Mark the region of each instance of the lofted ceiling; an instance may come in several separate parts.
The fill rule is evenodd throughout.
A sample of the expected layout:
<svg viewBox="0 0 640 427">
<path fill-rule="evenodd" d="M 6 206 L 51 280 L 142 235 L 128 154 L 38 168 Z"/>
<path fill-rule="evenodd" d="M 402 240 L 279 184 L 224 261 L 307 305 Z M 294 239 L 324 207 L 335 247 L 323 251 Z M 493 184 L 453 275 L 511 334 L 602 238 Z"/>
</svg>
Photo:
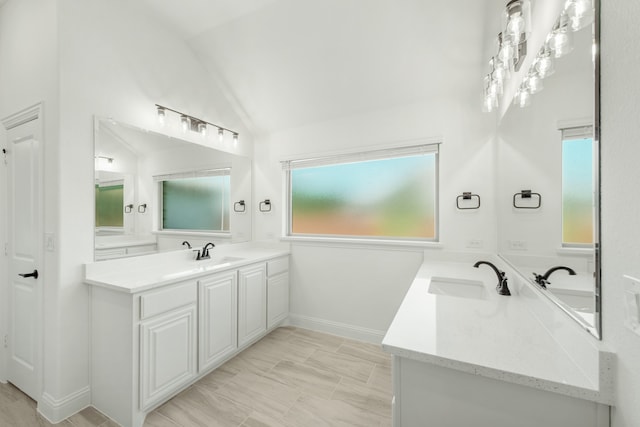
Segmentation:
<svg viewBox="0 0 640 427">
<path fill-rule="evenodd" d="M 448 96 L 467 97 L 471 100 L 480 98 L 481 81 L 485 66 L 485 27 L 496 12 L 492 6 L 497 0 L 324 0 L 181 0 L 179 4 L 172 0 L 141 0 L 145 6 L 189 45 L 211 75 L 214 82 L 220 85 L 247 125 L 257 132 L 269 132 L 376 110 Z"/>
</svg>

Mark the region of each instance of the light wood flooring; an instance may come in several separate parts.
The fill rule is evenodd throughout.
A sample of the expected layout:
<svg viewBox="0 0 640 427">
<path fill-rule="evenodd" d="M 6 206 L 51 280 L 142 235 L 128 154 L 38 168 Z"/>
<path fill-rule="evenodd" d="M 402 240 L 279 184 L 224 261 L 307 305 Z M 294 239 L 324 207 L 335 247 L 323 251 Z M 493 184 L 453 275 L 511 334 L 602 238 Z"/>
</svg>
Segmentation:
<svg viewBox="0 0 640 427">
<path fill-rule="evenodd" d="M 157 409 L 147 416 L 145 427 L 189 427 L 194 426 L 217 427 L 290 427 L 361 426 L 366 427 L 391 426 L 391 377 L 390 358 L 378 346 L 298 328 L 282 326 Z M 35 403 L 10 384 L 0 384 L 0 426 L 51 426 L 35 411 Z M 116 427 L 115 423 L 93 408 L 87 408 L 59 424 L 64 427 Z"/>
</svg>

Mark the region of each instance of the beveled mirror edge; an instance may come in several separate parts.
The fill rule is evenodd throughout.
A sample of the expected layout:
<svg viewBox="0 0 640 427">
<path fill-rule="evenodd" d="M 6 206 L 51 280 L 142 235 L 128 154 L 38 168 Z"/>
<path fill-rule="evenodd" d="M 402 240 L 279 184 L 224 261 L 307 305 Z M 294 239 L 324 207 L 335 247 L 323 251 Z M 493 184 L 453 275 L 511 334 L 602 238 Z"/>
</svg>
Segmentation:
<svg viewBox="0 0 640 427">
<path fill-rule="evenodd" d="M 601 147 L 600 106 L 600 33 L 600 0 L 593 0 L 594 14 L 594 20 L 592 25 L 593 43 L 595 47 L 593 51 L 593 75 L 594 105 L 593 118 L 594 168 L 594 187 L 598 191 L 594 191 L 593 208 L 596 219 L 594 223 L 594 246 L 593 250 L 594 270 L 593 274 L 594 290 L 594 302 L 593 325 L 588 322 L 551 292 L 543 288 L 525 275 L 514 263 L 509 260 L 507 254 L 498 253 L 499 258 L 503 260 L 522 280 L 529 284 L 542 295 L 547 298 L 596 339 L 602 340 L 602 305 L 601 250 L 601 211 L 600 207 Z"/>
</svg>

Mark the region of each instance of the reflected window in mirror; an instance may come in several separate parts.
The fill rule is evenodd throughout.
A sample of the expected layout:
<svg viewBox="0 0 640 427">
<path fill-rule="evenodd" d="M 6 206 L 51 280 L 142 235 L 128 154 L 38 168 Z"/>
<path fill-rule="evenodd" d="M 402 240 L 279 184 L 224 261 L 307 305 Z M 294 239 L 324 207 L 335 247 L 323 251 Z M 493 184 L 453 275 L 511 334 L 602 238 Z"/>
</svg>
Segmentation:
<svg viewBox="0 0 640 427">
<path fill-rule="evenodd" d="M 594 238 L 594 155 L 593 132 L 591 125 L 577 128 L 562 129 L 562 246 L 567 247 L 593 247 Z"/>
<path fill-rule="evenodd" d="M 122 233 L 123 229 L 124 181 L 110 181 L 106 182 L 96 183 L 95 188 L 95 220 L 96 228 L 100 230 L 102 234 L 116 233 Z"/>
<path fill-rule="evenodd" d="M 156 178 L 159 187 L 160 213 L 160 229 L 167 231 L 180 230 L 214 232 L 229 232 L 230 180 L 231 169 L 214 170 L 175 175 L 167 175 Z"/>
</svg>

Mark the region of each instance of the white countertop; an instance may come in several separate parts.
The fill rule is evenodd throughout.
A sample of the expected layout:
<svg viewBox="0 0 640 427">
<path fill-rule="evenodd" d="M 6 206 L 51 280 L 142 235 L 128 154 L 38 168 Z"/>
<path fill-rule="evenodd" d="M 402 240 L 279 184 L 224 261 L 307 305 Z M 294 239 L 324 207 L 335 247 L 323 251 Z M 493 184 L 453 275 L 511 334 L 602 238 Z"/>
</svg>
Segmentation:
<svg viewBox="0 0 640 427">
<path fill-rule="evenodd" d="M 245 244 L 230 244 L 217 246 L 209 250 L 211 259 L 195 261 L 195 253 L 191 250 L 180 250 L 127 258 L 122 258 L 91 263 L 85 265 L 85 283 L 127 293 L 134 293 L 148 290 L 165 285 L 238 267 L 290 254 L 288 248 L 272 246 Z"/>
<path fill-rule="evenodd" d="M 145 237 L 130 236 L 124 235 L 126 236 L 104 236 L 96 237 L 95 242 L 95 249 L 110 249 L 124 247 L 142 246 L 156 244 L 157 242 L 155 236 L 143 236 Z"/>
<path fill-rule="evenodd" d="M 419 270 L 413 283 L 405 297 L 382 343 L 383 349 L 391 354 L 466 372 L 611 405 L 613 398 L 608 386 L 604 391 L 602 384 L 608 384 L 608 379 L 601 378 L 609 372 L 609 368 L 603 368 L 603 358 L 593 358 L 601 364 L 585 371 L 575 364 L 568 352 L 557 342 L 527 307 L 527 300 L 519 296 L 511 283 L 513 296 L 499 296 L 495 290 L 497 279 L 495 272 L 487 266 L 481 266 L 478 270 L 468 263 L 439 262 L 431 264 L 425 263 Z M 427 291 L 433 276 L 481 280 L 486 288 L 486 299 L 474 299 L 432 294 Z"/>
</svg>

